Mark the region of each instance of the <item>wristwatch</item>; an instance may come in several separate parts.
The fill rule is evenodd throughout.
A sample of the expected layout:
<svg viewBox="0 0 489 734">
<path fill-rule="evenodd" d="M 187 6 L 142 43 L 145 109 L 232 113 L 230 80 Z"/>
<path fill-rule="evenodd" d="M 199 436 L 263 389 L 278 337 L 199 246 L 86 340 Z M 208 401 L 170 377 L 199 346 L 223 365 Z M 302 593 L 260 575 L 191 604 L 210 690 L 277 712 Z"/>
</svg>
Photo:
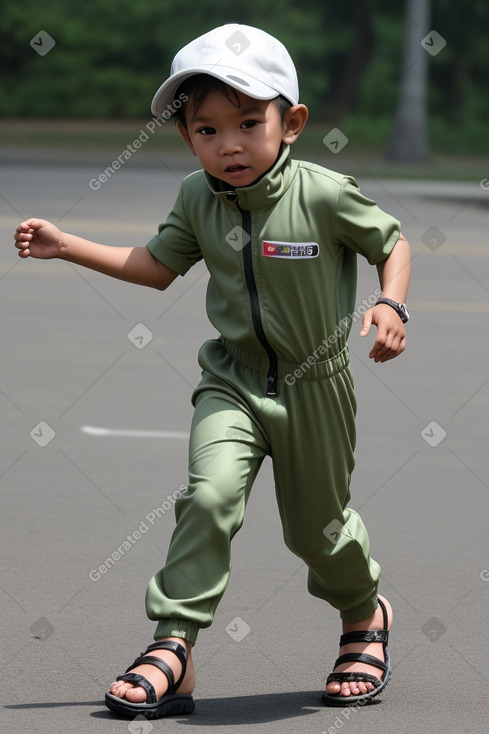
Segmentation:
<svg viewBox="0 0 489 734">
<path fill-rule="evenodd" d="M 379 298 L 375 305 L 386 304 L 392 307 L 396 312 L 404 324 L 410 319 L 410 313 L 405 303 L 399 303 L 391 299 L 387 298 Z"/>
</svg>

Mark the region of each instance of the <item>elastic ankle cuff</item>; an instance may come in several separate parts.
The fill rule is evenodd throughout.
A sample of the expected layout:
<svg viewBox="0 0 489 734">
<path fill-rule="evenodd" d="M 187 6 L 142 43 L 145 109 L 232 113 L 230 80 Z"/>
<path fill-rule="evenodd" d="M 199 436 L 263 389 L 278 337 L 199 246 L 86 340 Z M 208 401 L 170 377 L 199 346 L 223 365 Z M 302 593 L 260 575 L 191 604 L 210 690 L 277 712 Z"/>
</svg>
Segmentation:
<svg viewBox="0 0 489 734">
<path fill-rule="evenodd" d="M 378 598 L 376 594 L 374 598 L 351 610 L 343 611 L 340 612 L 341 619 L 350 623 L 355 623 L 371 617 L 374 613 L 378 605 Z"/>
<path fill-rule="evenodd" d="M 177 637 L 188 641 L 192 646 L 195 645 L 196 639 L 200 628 L 196 623 L 183 619 L 164 619 L 159 621 L 154 636 L 154 640 L 163 637 Z"/>
</svg>

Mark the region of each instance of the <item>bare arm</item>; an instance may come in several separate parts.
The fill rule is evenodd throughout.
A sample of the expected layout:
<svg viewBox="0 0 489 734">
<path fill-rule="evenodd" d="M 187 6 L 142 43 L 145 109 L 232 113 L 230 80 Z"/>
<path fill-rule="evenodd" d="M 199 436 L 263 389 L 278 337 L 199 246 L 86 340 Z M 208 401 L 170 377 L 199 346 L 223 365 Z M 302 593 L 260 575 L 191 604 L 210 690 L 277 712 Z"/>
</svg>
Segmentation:
<svg viewBox="0 0 489 734">
<path fill-rule="evenodd" d="M 411 256 L 409 244 L 402 234 L 388 258 L 377 265 L 379 280 L 382 290 L 382 297 L 389 298 L 403 304 L 406 299 L 409 285 L 411 270 Z"/>
<path fill-rule="evenodd" d="M 365 312 L 362 322 L 361 336 L 367 336 L 373 323 L 377 328 L 377 333 L 374 345 L 368 356 L 376 362 L 384 362 L 398 356 L 405 350 L 406 338 L 404 325 L 397 313 L 390 305 L 380 304 Z M 407 296 L 411 270 L 411 257 L 409 243 L 401 234 L 389 257 L 377 265 L 379 280 L 382 291 L 381 296 L 403 303 Z"/>
<path fill-rule="evenodd" d="M 162 290 L 166 289 L 177 277 L 177 273 L 160 262 L 144 247 L 114 247 L 100 244 L 63 232 L 46 220 L 32 218 L 19 225 L 14 236 L 16 246 L 19 250 L 19 257 L 24 258 L 31 257 L 44 259 L 57 258 L 80 265 L 121 280 Z"/>
</svg>

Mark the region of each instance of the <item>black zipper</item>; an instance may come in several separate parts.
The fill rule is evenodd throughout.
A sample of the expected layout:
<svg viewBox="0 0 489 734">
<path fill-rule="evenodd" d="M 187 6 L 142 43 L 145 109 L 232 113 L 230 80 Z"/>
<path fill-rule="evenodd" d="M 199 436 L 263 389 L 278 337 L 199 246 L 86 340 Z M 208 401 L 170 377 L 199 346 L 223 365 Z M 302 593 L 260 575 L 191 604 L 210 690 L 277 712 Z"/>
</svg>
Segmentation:
<svg viewBox="0 0 489 734">
<path fill-rule="evenodd" d="M 278 393 L 278 377 L 277 356 L 269 342 L 264 331 L 261 315 L 257 288 L 253 269 L 251 235 L 252 237 L 251 218 L 251 212 L 240 208 L 237 203 L 237 206 L 241 214 L 243 229 L 248 236 L 249 240 L 243 249 L 243 255 L 245 278 L 250 300 L 252 320 L 256 335 L 260 343 L 267 353 L 269 360 L 269 368 L 267 378 L 267 388 L 266 395 L 270 397 L 275 397 Z"/>
</svg>

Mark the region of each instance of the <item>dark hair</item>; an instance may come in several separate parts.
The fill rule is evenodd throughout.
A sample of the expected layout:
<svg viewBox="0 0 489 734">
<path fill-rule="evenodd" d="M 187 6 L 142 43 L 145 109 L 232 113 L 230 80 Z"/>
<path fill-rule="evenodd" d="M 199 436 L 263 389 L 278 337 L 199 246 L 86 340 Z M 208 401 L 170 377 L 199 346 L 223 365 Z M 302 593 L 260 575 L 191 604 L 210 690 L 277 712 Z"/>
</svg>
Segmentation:
<svg viewBox="0 0 489 734">
<path fill-rule="evenodd" d="M 233 104 L 237 107 L 241 107 L 237 90 L 218 79 L 208 74 L 196 74 L 187 78 L 177 89 L 174 96 L 176 98 L 183 94 L 190 98 L 191 112 L 195 114 L 208 96 L 212 93 L 217 92 L 222 94 Z M 278 110 L 281 120 L 283 120 L 288 109 L 292 106 L 291 102 L 281 95 L 279 95 L 271 100 Z M 184 107 L 183 105 L 172 114 L 176 121 L 181 121 L 186 128 L 186 122 L 184 112 Z"/>
</svg>

